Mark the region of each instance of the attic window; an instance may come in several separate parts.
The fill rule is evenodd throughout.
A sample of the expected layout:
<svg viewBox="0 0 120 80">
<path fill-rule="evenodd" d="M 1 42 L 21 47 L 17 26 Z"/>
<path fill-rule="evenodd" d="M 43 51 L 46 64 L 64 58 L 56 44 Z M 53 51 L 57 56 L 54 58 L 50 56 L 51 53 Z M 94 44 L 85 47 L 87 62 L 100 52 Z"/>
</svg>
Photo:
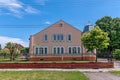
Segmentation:
<svg viewBox="0 0 120 80">
<path fill-rule="evenodd" d="M 64 24 L 60 23 L 59 26 L 62 27 L 63 25 Z"/>
</svg>

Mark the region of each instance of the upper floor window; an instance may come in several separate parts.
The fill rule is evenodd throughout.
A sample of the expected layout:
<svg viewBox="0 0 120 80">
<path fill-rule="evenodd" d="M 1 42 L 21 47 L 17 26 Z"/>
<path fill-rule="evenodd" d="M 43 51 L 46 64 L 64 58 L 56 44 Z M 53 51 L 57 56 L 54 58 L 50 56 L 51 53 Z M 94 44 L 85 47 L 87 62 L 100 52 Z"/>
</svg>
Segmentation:
<svg viewBox="0 0 120 80">
<path fill-rule="evenodd" d="M 57 39 L 57 35 L 55 33 L 53 36 L 53 41 L 56 41 Z"/>
<path fill-rule="evenodd" d="M 64 35 L 62 34 L 53 34 L 53 41 L 60 42 L 64 41 Z"/>
<path fill-rule="evenodd" d="M 60 23 L 59 26 L 62 27 L 63 25 L 64 24 Z"/>
<path fill-rule="evenodd" d="M 44 42 L 48 42 L 48 35 L 46 33 L 44 36 Z"/>
<path fill-rule="evenodd" d="M 60 34 L 60 41 L 64 41 L 64 35 L 62 34 Z"/>
<path fill-rule="evenodd" d="M 68 34 L 67 41 L 71 42 L 72 40 L 72 35 L 70 34 Z"/>
</svg>

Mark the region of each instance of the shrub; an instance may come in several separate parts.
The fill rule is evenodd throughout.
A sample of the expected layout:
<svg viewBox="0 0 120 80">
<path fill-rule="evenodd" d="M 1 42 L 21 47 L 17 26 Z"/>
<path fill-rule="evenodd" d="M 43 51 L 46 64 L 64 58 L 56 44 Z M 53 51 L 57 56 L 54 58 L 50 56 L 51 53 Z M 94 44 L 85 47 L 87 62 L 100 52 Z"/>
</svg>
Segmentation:
<svg viewBox="0 0 120 80">
<path fill-rule="evenodd" d="M 113 56 L 115 59 L 120 60 L 120 49 L 115 49 L 114 53 L 113 51 Z"/>
</svg>

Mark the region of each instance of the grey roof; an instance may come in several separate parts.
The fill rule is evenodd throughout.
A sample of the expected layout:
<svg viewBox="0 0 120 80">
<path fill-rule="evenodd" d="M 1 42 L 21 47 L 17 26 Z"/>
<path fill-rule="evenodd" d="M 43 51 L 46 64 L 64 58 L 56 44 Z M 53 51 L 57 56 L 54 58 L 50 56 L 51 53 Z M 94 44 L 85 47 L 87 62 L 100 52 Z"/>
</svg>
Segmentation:
<svg viewBox="0 0 120 80">
<path fill-rule="evenodd" d="M 83 32 L 87 32 L 93 29 L 94 26 L 91 24 L 87 24 L 84 28 Z"/>
</svg>

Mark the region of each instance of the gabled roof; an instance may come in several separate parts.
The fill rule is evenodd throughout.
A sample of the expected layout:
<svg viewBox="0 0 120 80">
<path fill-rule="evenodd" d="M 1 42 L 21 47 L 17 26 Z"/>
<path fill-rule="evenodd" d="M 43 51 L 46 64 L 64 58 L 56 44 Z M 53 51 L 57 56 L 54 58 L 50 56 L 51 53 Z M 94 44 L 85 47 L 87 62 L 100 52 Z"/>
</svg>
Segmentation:
<svg viewBox="0 0 120 80">
<path fill-rule="evenodd" d="M 65 23 L 66 24 L 79 31 L 82 32 L 82 31 L 74 27 L 70 24 L 62 20 L 60 20 L 58 21 L 53 24 L 49 26 L 43 30 L 33 35 L 33 36 L 38 34 L 43 31 L 49 28 L 58 23 Z"/>
</svg>

